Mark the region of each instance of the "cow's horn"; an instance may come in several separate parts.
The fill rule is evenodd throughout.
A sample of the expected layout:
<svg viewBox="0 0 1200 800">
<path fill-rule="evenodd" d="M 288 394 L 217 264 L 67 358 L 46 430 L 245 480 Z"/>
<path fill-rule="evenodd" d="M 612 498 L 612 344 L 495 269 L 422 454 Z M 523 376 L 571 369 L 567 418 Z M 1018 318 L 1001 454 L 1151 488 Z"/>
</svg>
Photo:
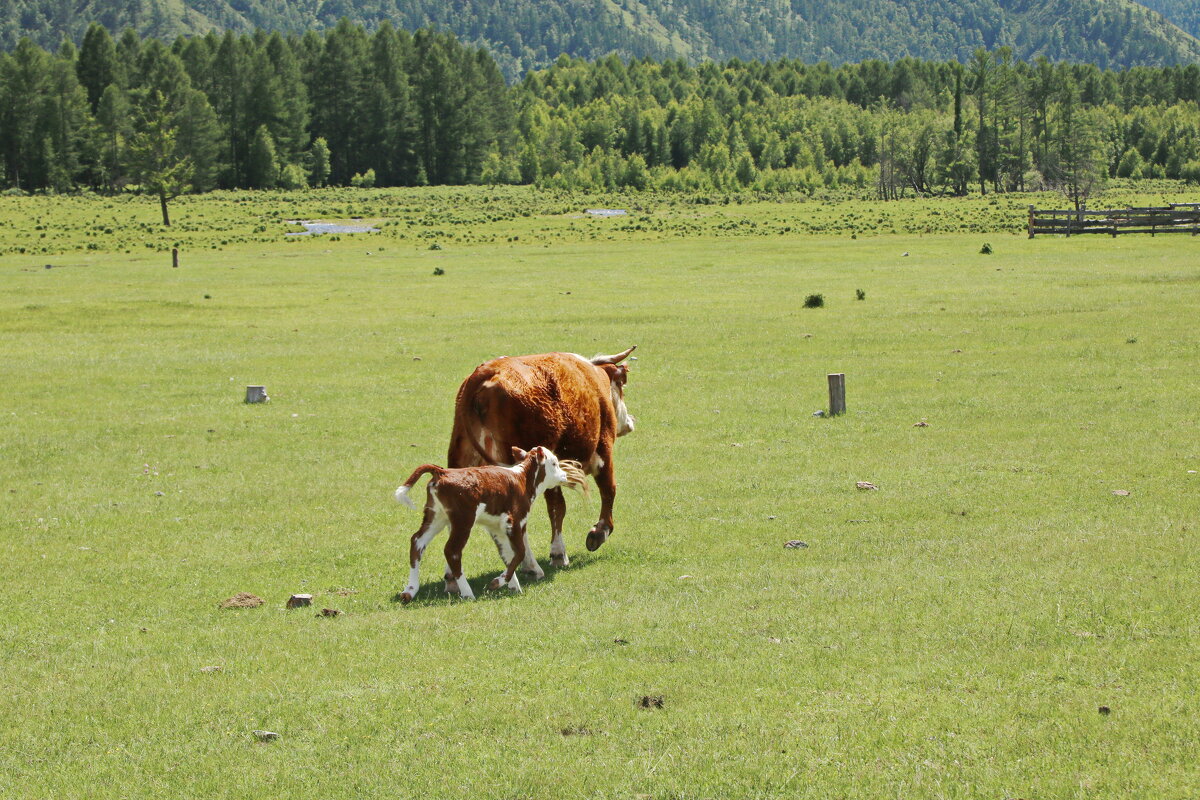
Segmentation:
<svg viewBox="0 0 1200 800">
<path fill-rule="evenodd" d="M 590 362 L 594 365 L 616 364 L 622 361 L 630 355 L 635 350 L 637 346 L 635 345 L 620 353 L 611 355 L 598 355 L 591 358 Z"/>
</svg>

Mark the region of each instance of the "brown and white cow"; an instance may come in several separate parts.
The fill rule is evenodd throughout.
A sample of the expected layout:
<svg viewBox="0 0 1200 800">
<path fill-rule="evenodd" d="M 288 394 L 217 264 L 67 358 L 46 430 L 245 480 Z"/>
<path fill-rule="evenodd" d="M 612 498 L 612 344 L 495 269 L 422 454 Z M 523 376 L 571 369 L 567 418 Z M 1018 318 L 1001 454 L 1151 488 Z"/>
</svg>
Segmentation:
<svg viewBox="0 0 1200 800">
<path fill-rule="evenodd" d="M 426 472 L 434 475 L 428 484 L 422 524 L 410 541 L 410 578 L 400 598 L 405 604 L 412 600 L 419 588 L 419 567 L 422 555 L 432 539 L 446 526 L 450 525 L 450 535 L 444 550 L 447 564 L 445 573 L 446 589 L 459 594 L 466 599 L 475 599 L 462 571 L 461 554 L 475 524 L 487 528 L 496 544 L 506 568 L 487 588 L 492 591 L 504 586 L 519 593 L 520 585 L 515 573 L 518 566 L 525 559 L 527 518 L 533 502 L 544 492 L 567 483 L 582 486 L 585 478 L 580 465 L 570 461 L 562 462 L 548 449 L 537 447 L 528 452 L 514 448 L 512 455 L 519 462 L 512 467 L 490 466 L 450 469 L 430 464 L 419 466 L 395 493 L 397 500 L 415 508 L 408 491 Z"/>
<path fill-rule="evenodd" d="M 580 462 L 586 472 L 595 478 L 601 497 L 600 518 L 587 535 L 586 548 L 593 552 L 605 542 L 613 530 L 612 511 L 616 488 L 613 464 L 614 440 L 634 430 L 634 420 L 625 407 L 624 392 L 628 370 L 622 363 L 637 346 L 619 353 L 585 358 L 579 355 L 559 352 L 515 357 L 500 357 L 480 365 L 459 387 L 447 463 L 452 467 L 505 463 L 511 448 L 547 447 L 563 458 Z M 550 556 L 552 565 L 563 567 L 569 564 L 561 530 L 567 507 L 561 489 L 551 488 L 545 493 L 552 534 Z M 545 575 L 527 545 L 523 569 L 537 579 Z"/>
</svg>

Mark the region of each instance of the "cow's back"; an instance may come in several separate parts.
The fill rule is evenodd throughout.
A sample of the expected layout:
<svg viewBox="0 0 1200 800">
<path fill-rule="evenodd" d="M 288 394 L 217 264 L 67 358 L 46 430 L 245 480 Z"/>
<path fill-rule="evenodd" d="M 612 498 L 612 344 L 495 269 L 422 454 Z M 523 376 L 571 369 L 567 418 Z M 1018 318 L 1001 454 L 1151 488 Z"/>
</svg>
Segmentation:
<svg viewBox="0 0 1200 800">
<path fill-rule="evenodd" d="M 615 418 L 607 376 L 588 361 L 574 354 L 548 353 L 528 356 L 498 358 L 481 365 L 461 384 L 457 398 L 448 461 L 450 468 L 489 463 L 509 463 L 513 446 L 528 450 L 540 445 L 549 448 L 560 457 L 588 463 L 602 434 L 615 428 Z"/>
</svg>

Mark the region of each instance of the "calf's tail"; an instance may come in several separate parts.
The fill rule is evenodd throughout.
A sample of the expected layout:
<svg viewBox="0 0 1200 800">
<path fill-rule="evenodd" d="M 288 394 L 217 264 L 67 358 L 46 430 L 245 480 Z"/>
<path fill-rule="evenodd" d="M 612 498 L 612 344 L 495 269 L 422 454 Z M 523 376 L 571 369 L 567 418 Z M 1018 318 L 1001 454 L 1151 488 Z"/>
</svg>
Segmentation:
<svg viewBox="0 0 1200 800">
<path fill-rule="evenodd" d="M 435 479 L 445 472 L 444 468 L 431 464 L 426 464 L 417 468 L 410 476 L 405 483 L 398 488 L 395 493 L 395 497 L 397 501 L 405 504 L 411 508 L 417 508 L 409 495 L 410 490 L 423 474 L 432 473 Z"/>
</svg>

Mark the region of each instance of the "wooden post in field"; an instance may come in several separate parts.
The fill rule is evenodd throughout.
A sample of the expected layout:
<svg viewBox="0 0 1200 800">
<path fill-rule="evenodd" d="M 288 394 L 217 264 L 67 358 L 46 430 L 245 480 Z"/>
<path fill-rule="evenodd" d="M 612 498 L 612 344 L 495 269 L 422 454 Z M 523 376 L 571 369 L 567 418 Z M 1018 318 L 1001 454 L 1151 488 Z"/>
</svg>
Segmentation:
<svg viewBox="0 0 1200 800">
<path fill-rule="evenodd" d="M 1033 205 L 1028 206 L 1028 238 L 1032 239 L 1035 235 L 1034 230 L 1034 223 L 1035 209 Z"/>
<path fill-rule="evenodd" d="M 265 386 L 257 385 L 247 385 L 245 403 L 259 403 L 266 402 L 269 398 L 266 392 Z"/>
<path fill-rule="evenodd" d="M 172 248 L 172 268 L 178 268 L 179 265 L 178 250 L 177 248 Z"/>
<path fill-rule="evenodd" d="M 829 393 L 829 402 L 830 416 L 835 416 L 845 413 L 846 409 L 845 394 L 845 377 L 844 373 L 827 374 Z"/>
</svg>

